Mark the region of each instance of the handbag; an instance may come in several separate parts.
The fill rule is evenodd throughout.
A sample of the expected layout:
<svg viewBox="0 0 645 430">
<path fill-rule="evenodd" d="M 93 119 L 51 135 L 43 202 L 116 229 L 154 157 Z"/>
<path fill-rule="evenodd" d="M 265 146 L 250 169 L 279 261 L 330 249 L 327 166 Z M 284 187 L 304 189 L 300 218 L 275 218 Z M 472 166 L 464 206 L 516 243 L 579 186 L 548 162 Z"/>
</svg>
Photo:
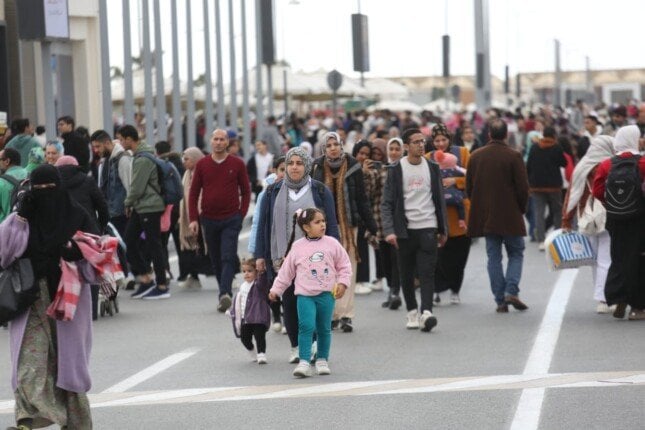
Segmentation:
<svg viewBox="0 0 645 430">
<path fill-rule="evenodd" d="M 587 183 L 590 193 L 590 195 L 582 211 L 578 213 L 578 231 L 586 235 L 597 235 L 605 231 L 606 215 L 606 209 L 594 198 L 588 183 Z"/>
<path fill-rule="evenodd" d="M 40 289 L 38 284 L 35 279 L 31 262 L 28 258 L 22 258 L 16 260 L 0 273 L 0 323 L 4 324 L 20 315 L 28 309 L 40 296 Z"/>
<path fill-rule="evenodd" d="M 588 237 L 578 232 L 571 232 L 567 233 L 560 229 L 558 229 L 549 234 L 545 240 L 547 261 L 551 270 L 558 270 L 572 268 L 577 268 L 583 266 L 592 266 L 596 264 L 596 257 Z"/>
</svg>

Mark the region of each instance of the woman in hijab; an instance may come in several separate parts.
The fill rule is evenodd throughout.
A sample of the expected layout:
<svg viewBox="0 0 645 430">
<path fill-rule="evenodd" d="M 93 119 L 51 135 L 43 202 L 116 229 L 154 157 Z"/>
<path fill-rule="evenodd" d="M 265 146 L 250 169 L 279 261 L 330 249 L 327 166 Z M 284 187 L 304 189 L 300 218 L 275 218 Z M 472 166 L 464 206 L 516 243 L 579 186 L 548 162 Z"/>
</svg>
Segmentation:
<svg viewBox="0 0 645 430">
<path fill-rule="evenodd" d="M 645 320 L 645 262 L 645 224 L 642 213 L 635 216 L 618 219 L 611 217 L 609 211 L 605 225 L 610 237 L 610 251 L 611 263 L 609 267 L 605 289 L 605 298 L 609 306 L 617 304 L 612 316 L 620 319 L 624 318 L 627 306 L 631 307 L 628 319 L 633 320 Z M 614 146 L 616 156 L 602 161 L 598 166 L 593 184 L 593 196 L 605 204 L 605 194 L 607 179 L 614 164 L 629 159 L 634 160 L 640 174 L 641 187 L 645 176 L 645 157 L 640 157 L 639 148 L 640 131 L 638 127 L 634 125 L 622 127 L 616 132 Z M 642 193 L 636 193 L 634 199 L 645 199 Z M 638 206 L 645 207 L 645 201 L 633 201 Z"/>
<path fill-rule="evenodd" d="M 53 165 L 41 165 L 31 173 L 31 190 L 22 196 L 18 208 L 18 215 L 26 219 L 29 225 L 29 235 L 27 249 L 23 257 L 30 259 L 33 268 L 34 278 L 40 287 L 40 298 L 22 315 L 12 321 L 10 328 L 10 342 L 13 371 L 12 383 L 15 397 L 15 415 L 18 429 L 40 428 L 55 424 L 71 429 L 91 429 L 92 425 L 89 401 L 86 394 L 91 386 L 88 366 L 92 340 L 91 323 L 91 300 L 89 287 L 82 287 L 74 318 L 70 321 L 55 321 L 47 316 L 46 310 L 55 294 L 61 277 L 59 262 L 61 258 L 67 261 L 82 260 L 82 253 L 70 239 L 78 231 L 97 233 L 87 212 L 77 204 L 62 186 L 60 174 Z"/>
<path fill-rule="evenodd" d="M 181 282 L 180 287 L 192 287 L 201 288 L 201 284 L 199 280 L 199 268 L 197 264 L 197 256 L 200 252 L 204 253 L 204 245 L 201 237 L 192 235 L 189 226 L 190 221 L 188 215 L 188 197 L 193 177 L 194 170 L 198 161 L 202 159 L 205 155 L 199 148 L 191 147 L 184 151 L 182 159 L 185 170 L 182 181 L 184 196 L 179 205 L 179 235 L 180 239 L 179 262 L 179 270 L 180 272 L 178 280 Z"/>
<path fill-rule="evenodd" d="M 435 296 L 434 300 L 436 304 L 440 303 L 439 293 L 447 290 L 451 290 L 450 304 L 460 304 L 459 294 L 463 283 L 465 269 L 470 251 L 471 240 L 467 233 L 467 229 L 459 224 L 459 217 L 457 208 L 453 206 L 447 206 L 447 212 L 449 227 L 449 236 L 445 245 L 439 249 L 435 277 Z M 452 145 L 452 137 L 445 124 L 439 123 L 432 128 L 430 141 L 431 151 L 425 156 L 429 159 L 434 160 L 434 150 L 440 150 L 454 154 L 457 158 L 458 166 L 464 168 L 468 165 L 470 153 L 466 147 Z M 443 177 L 444 188 L 454 185 L 460 190 L 465 190 L 465 176 L 456 177 Z M 463 201 L 467 225 L 470 206 L 470 201 L 464 196 Z"/>
<path fill-rule="evenodd" d="M 254 257 L 255 257 L 258 272 L 267 271 L 271 281 L 279 269 L 286 254 L 288 243 L 292 233 L 293 223 L 293 214 L 299 209 L 317 207 L 325 212 L 327 224 L 325 234 L 338 239 L 339 237 L 334 200 L 331 192 L 320 182 L 310 177 L 312 160 L 303 148 L 296 147 L 289 150 L 285 156 L 286 170 L 284 179 L 268 186 L 261 203 Z M 296 295 L 295 297 L 293 285 L 282 295 L 284 324 L 291 344 L 290 364 L 299 361 L 298 342 L 298 324 Z M 296 240 L 302 237 L 302 231 L 296 227 L 295 234 Z"/>
<path fill-rule="evenodd" d="M 28 163 L 25 169 L 28 175 L 37 167 L 45 162 L 45 155 L 43 149 L 40 147 L 35 147 L 30 150 L 28 159 Z"/>
<path fill-rule="evenodd" d="M 360 260 L 356 245 L 357 227 L 363 224 L 373 237 L 377 234 L 377 227 L 372 214 L 369 200 L 364 198 L 366 194 L 360 163 L 343 151 L 343 143 L 339 135 L 334 132 L 328 132 L 323 139 L 325 155 L 315 160 L 311 177 L 323 183 L 332 191 L 334 198 L 341 243 L 348 253 L 353 264 L 353 277 L 352 282 L 344 296 L 336 302 L 333 319 L 333 327 L 339 327 L 345 332 L 353 332 L 352 319 L 354 315 L 354 299 L 356 283 L 357 264 Z"/>
<path fill-rule="evenodd" d="M 584 156 L 575 167 L 571 179 L 571 183 L 566 195 L 563 206 L 562 227 L 565 231 L 570 231 L 573 227 L 574 218 L 578 215 L 582 214 L 590 198 L 594 199 L 591 193 L 593 181 L 599 164 L 614 155 L 613 138 L 605 135 L 591 138 L 591 145 Z M 594 299 L 598 302 L 597 313 L 604 314 L 609 313 L 610 309 L 607 304 L 604 291 L 609 267 L 611 263 L 610 252 L 610 237 L 603 224 L 595 234 L 587 234 L 596 255 L 596 264 L 592 269 L 592 275 L 594 286 Z M 598 205 L 604 210 L 599 202 L 592 202 Z"/>
<path fill-rule="evenodd" d="M 369 198 L 371 208 L 380 190 L 378 189 L 379 183 L 379 174 L 376 170 L 372 169 L 373 163 L 372 156 L 373 144 L 366 140 L 361 140 L 355 144 L 352 150 L 352 155 L 362 167 L 363 180 L 365 189 L 365 196 Z M 356 284 L 355 295 L 366 295 L 372 292 L 370 281 L 369 246 L 365 225 L 360 225 L 358 228 L 356 244 L 360 261 L 357 265 L 356 276 Z"/>
</svg>

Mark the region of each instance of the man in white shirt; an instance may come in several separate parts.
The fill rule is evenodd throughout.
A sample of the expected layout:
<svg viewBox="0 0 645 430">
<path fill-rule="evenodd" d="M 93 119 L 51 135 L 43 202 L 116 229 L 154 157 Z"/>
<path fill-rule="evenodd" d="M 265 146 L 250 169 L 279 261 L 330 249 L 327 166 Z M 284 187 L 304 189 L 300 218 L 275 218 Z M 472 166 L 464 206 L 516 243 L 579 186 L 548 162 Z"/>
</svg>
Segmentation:
<svg viewBox="0 0 645 430">
<path fill-rule="evenodd" d="M 383 202 L 381 208 L 381 215 L 385 240 L 398 249 L 398 261 L 401 284 L 408 312 L 406 328 L 430 331 L 438 322 L 432 311 L 437 249 L 445 243 L 448 232 L 445 203 L 439 165 L 424 158 L 425 138 L 419 129 L 408 129 L 403 134 L 404 147 L 408 154 L 397 163 L 390 166 L 383 193 Z M 418 309 L 414 288 L 414 275 L 416 271 L 420 281 L 421 305 Z"/>
</svg>

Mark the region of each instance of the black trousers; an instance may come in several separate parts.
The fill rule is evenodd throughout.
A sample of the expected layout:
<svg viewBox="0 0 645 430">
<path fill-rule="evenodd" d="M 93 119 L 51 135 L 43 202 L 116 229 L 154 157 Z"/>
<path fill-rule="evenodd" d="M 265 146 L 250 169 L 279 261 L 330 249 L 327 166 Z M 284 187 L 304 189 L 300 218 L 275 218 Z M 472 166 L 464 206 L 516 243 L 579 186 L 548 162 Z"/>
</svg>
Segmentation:
<svg viewBox="0 0 645 430">
<path fill-rule="evenodd" d="M 257 353 L 266 353 L 266 335 L 267 327 L 263 324 L 242 324 L 241 327 L 240 339 L 245 348 L 250 351 L 254 349 L 253 338 L 255 339 L 255 344 L 257 349 Z"/>
<path fill-rule="evenodd" d="M 285 325 L 292 349 L 298 346 L 298 327 L 297 298 L 294 293 L 296 287 L 292 284 L 289 288 L 286 289 L 282 296 L 284 327 Z"/>
<path fill-rule="evenodd" d="M 607 219 L 606 227 L 611 237 L 610 249 L 611 261 L 605 286 L 605 295 L 608 305 L 619 303 L 626 303 L 636 309 L 645 309 L 645 255 L 645 222 L 641 217 L 633 220 L 622 220 L 618 222 Z"/>
<path fill-rule="evenodd" d="M 463 282 L 465 269 L 469 254 L 471 245 L 471 238 L 467 236 L 450 237 L 444 246 L 438 249 L 437 265 L 435 275 L 435 292 L 439 293 L 445 291 L 450 290 L 454 293 L 458 294 L 461 288 Z"/>
<path fill-rule="evenodd" d="M 366 228 L 362 226 L 358 226 L 358 230 L 356 244 L 360 261 L 357 265 L 357 271 L 356 282 L 370 282 L 369 257 L 369 246 L 368 242 L 364 237 L 366 232 Z"/>
<path fill-rule="evenodd" d="M 161 241 L 160 224 L 161 212 L 140 214 L 133 210 L 128 222 L 126 229 L 125 240 L 127 247 L 127 258 L 131 268 L 133 275 L 137 276 L 150 273 L 150 258 L 152 261 L 157 285 L 167 285 L 165 267 Z M 145 235 L 145 240 L 141 240 L 141 235 L 142 231 Z M 146 254 L 149 258 L 145 258 Z"/>
<path fill-rule="evenodd" d="M 437 260 L 437 228 L 428 228 L 426 229 L 407 229 L 407 239 L 398 238 L 399 254 L 399 271 L 401 275 L 401 286 L 408 311 L 418 309 L 414 286 L 414 274 L 418 274 L 420 285 L 421 305 L 420 312 L 427 310 L 432 311 L 433 299 L 435 284 L 435 272 Z"/>
<path fill-rule="evenodd" d="M 382 274 L 377 276 L 386 278 L 391 295 L 399 295 L 400 293 L 401 286 L 398 263 L 398 252 L 396 248 L 383 240 L 379 242 L 379 249 L 377 255 L 377 262 Z"/>
</svg>

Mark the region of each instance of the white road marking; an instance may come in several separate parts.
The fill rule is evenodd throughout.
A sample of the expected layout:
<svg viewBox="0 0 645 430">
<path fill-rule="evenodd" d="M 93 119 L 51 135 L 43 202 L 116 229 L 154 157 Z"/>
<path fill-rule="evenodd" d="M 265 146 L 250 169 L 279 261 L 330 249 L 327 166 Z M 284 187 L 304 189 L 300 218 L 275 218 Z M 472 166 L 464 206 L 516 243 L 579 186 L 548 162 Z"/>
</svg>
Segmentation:
<svg viewBox="0 0 645 430">
<path fill-rule="evenodd" d="M 128 378 L 103 391 L 103 393 L 122 393 L 139 384 L 151 378 L 173 366 L 189 358 L 198 352 L 200 349 L 196 348 L 192 348 L 172 355 L 156 363 Z"/>
<path fill-rule="evenodd" d="M 305 397 L 339 397 L 380 395 L 385 396 L 414 393 L 425 394 L 447 392 L 512 390 L 524 389 L 529 392 L 533 390 L 579 388 L 612 388 L 630 386 L 645 386 L 645 370 L 627 371 L 531 375 L 507 375 L 374 381 L 362 381 L 327 383 L 322 382 L 316 377 L 303 381 L 279 385 L 240 386 L 196 388 L 139 392 L 111 392 L 93 393 L 89 395 L 92 408 L 171 404 L 190 404 L 206 402 L 224 402 L 275 399 L 297 399 Z M 0 401 L 0 415 L 13 413 L 14 401 Z"/>
<path fill-rule="evenodd" d="M 566 270 L 561 273 L 555 285 L 532 349 L 526 364 L 523 375 L 542 375 L 548 373 L 558 339 L 563 319 L 575 279 L 578 273 L 578 269 Z M 523 389 L 510 430 L 538 430 L 545 391 L 544 387 Z"/>
</svg>

